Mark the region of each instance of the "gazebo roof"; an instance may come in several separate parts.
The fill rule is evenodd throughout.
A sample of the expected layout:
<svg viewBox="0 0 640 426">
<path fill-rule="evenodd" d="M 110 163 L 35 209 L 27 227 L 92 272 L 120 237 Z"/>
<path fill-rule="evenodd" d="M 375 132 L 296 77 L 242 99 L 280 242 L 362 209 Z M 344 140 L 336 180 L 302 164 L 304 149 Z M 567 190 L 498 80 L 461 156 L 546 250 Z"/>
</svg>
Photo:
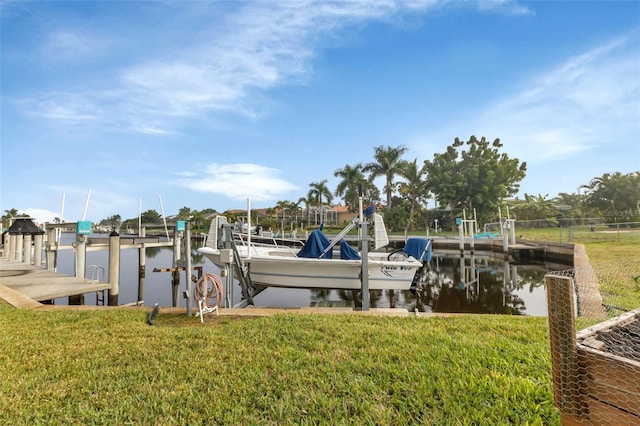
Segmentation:
<svg viewBox="0 0 640 426">
<path fill-rule="evenodd" d="M 16 218 L 11 226 L 7 230 L 6 232 L 12 235 L 39 234 L 44 234 L 44 231 L 39 228 L 33 221 L 31 218 Z"/>
</svg>

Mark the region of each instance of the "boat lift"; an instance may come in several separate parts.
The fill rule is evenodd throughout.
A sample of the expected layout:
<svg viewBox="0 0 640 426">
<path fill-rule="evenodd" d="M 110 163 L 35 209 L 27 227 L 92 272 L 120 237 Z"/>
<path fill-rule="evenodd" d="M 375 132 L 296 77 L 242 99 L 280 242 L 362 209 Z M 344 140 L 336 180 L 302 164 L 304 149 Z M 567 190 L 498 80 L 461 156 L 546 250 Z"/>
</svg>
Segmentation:
<svg viewBox="0 0 640 426">
<path fill-rule="evenodd" d="M 254 304 L 253 297 L 265 290 L 267 287 L 258 287 L 253 284 L 251 280 L 249 265 L 244 262 L 238 250 L 233 233 L 233 225 L 229 224 L 226 217 L 222 216 L 216 216 L 211 226 L 210 232 L 208 236 L 208 244 L 212 244 L 220 248 L 221 261 L 226 265 L 221 271 L 221 275 L 225 280 L 225 298 L 224 307 L 242 308 Z M 234 275 L 236 275 L 241 289 L 241 301 L 237 304 L 233 306 L 233 289 Z"/>
</svg>

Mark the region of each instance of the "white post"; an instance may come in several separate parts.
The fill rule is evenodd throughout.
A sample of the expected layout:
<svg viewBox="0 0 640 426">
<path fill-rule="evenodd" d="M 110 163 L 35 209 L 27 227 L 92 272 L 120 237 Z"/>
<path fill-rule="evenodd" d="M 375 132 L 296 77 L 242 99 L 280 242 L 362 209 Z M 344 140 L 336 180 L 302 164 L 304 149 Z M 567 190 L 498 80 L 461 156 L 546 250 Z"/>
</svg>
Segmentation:
<svg viewBox="0 0 640 426">
<path fill-rule="evenodd" d="M 91 195 L 92 190 L 90 189 L 89 189 L 86 200 L 82 218 L 83 222 L 85 220 L 88 207 Z"/>
<path fill-rule="evenodd" d="M 23 260 L 23 251 L 24 247 L 23 242 L 23 236 L 21 235 L 15 235 L 15 241 L 16 241 L 14 253 L 14 258 L 15 262 L 17 262 L 21 263 Z"/>
<path fill-rule="evenodd" d="M 120 237 L 117 232 L 113 232 L 109 238 L 108 270 L 109 276 L 109 283 L 111 287 L 108 293 L 108 306 L 118 306 L 119 290 L 120 260 Z"/>
<path fill-rule="evenodd" d="M 40 267 L 42 263 L 42 259 L 43 239 L 43 235 L 41 232 L 40 234 L 36 234 L 34 238 L 34 265 Z"/>
<path fill-rule="evenodd" d="M 187 315 L 189 318 L 192 314 L 192 294 L 191 277 L 192 273 L 191 250 L 191 236 L 190 223 L 187 221 L 185 224 L 186 229 L 185 230 L 186 234 L 185 241 L 186 269 L 186 292 L 187 290 L 186 305 Z"/>
<path fill-rule="evenodd" d="M 247 222 L 248 220 L 247 229 L 248 229 L 247 236 L 248 245 L 247 250 L 247 260 L 250 256 L 251 244 L 251 234 L 250 230 L 251 218 L 251 210 L 250 212 L 251 207 L 250 198 L 247 198 Z"/>
<path fill-rule="evenodd" d="M 169 235 L 167 227 L 166 218 L 164 212 L 164 210 L 161 196 L 162 195 L 158 194 L 162 215 L 164 226 L 166 237 L 168 241 L 169 239 Z M 175 232 L 174 234 L 174 239 L 175 237 Z"/>
<path fill-rule="evenodd" d="M 29 264 L 31 264 L 31 254 L 32 242 L 32 238 L 31 234 L 25 234 L 23 237 L 24 241 L 23 254 L 23 262 Z"/>
</svg>

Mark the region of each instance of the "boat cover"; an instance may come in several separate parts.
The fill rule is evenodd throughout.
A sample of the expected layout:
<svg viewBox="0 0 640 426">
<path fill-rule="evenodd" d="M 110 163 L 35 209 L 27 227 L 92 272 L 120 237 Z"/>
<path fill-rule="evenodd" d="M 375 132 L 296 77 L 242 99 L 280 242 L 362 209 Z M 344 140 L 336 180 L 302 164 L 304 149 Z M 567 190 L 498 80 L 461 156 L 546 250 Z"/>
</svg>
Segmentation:
<svg viewBox="0 0 640 426">
<path fill-rule="evenodd" d="M 343 260 L 359 260 L 361 259 L 360 255 L 357 250 L 356 250 L 343 239 L 340 242 L 340 258 Z"/>
<path fill-rule="evenodd" d="M 404 248 L 404 252 L 409 255 L 422 262 L 426 262 L 430 261 L 432 252 L 432 247 L 429 240 L 426 238 L 421 238 L 409 238 L 406 242 Z"/>
<path fill-rule="evenodd" d="M 330 245 L 330 240 L 323 234 L 322 227 L 313 231 L 309 236 L 303 248 L 298 252 L 297 256 L 307 258 L 320 258 L 325 249 Z M 333 254 L 333 248 L 321 257 L 324 259 L 331 259 Z"/>
</svg>

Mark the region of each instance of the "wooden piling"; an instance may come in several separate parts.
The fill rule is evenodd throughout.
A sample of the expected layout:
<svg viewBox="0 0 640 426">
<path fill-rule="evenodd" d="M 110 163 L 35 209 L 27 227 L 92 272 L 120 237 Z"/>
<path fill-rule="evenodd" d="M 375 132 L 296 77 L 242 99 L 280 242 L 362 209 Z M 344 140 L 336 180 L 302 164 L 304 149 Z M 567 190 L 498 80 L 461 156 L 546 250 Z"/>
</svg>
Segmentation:
<svg viewBox="0 0 640 426">
<path fill-rule="evenodd" d="M 22 235 L 14 235 L 15 241 L 16 242 L 14 252 L 14 262 L 21 263 L 23 262 L 23 251 L 24 247 L 23 243 L 23 239 Z"/>
<path fill-rule="evenodd" d="M 57 266 L 57 244 L 56 237 L 57 229 L 53 227 L 47 229 L 47 236 L 46 255 L 47 269 L 50 271 L 55 271 Z"/>
<path fill-rule="evenodd" d="M 138 258 L 139 262 L 138 269 L 138 299 L 137 301 L 139 305 L 144 305 L 144 293 L 146 273 L 146 251 L 145 244 L 141 242 L 141 246 L 138 250 Z M 146 234 L 145 228 L 139 228 L 139 237 L 144 238 Z"/>
<path fill-rule="evenodd" d="M 178 303 L 178 296 L 180 284 L 180 273 L 178 269 L 178 263 L 180 259 L 180 240 L 178 234 L 178 232 L 174 230 L 173 241 L 173 258 L 172 267 L 175 268 L 172 274 L 172 307 L 177 307 Z"/>
<path fill-rule="evenodd" d="M 118 306 L 119 288 L 120 262 L 120 235 L 115 231 L 110 234 L 109 239 L 109 274 L 108 272 L 110 288 L 108 294 L 108 306 Z"/>
<path fill-rule="evenodd" d="M 25 234 L 21 237 L 23 237 L 23 263 L 31 264 L 32 260 L 32 235 L 30 234 Z"/>
<path fill-rule="evenodd" d="M 552 376 L 554 396 L 554 403 L 563 415 L 578 419 L 584 412 L 581 399 L 578 378 L 578 363 L 576 351 L 577 344 L 576 335 L 575 312 L 573 300 L 574 287 L 572 277 L 546 275 L 549 329 L 552 366 Z"/>
<path fill-rule="evenodd" d="M 34 249 L 33 264 L 36 266 L 40 267 L 42 264 L 42 259 L 43 239 L 43 235 L 41 232 L 40 234 L 36 234 L 34 237 Z"/>
<path fill-rule="evenodd" d="M 75 277 L 85 279 L 86 277 L 86 236 L 81 234 L 76 234 L 75 251 Z M 80 305 L 84 304 L 84 295 L 82 294 L 77 295 L 69 296 L 69 305 Z"/>
<path fill-rule="evenodd" d="M 362 311 L 369 311 L 370 307 L 370 297 L 368 277 L 368 257 L 367 222 L 368 221 L 364 220 L 360 222 L 361 228 L 362 243 L 361 250 L 361 285 L 362 307 Z"/>
</svg>

